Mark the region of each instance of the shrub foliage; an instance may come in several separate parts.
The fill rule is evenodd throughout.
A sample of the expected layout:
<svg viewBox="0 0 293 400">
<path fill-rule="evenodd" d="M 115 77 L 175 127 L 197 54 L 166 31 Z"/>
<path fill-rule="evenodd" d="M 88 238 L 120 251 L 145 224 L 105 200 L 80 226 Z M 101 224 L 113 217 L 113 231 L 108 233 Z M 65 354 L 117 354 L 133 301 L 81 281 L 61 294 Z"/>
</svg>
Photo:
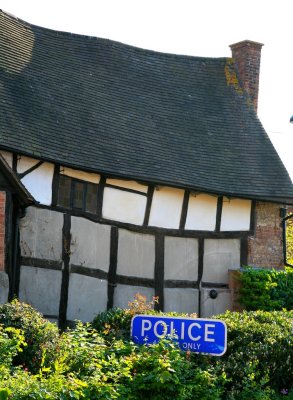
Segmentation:
<svg viewBox="0 0 293 400">
<path fill-rule="evenodd" d="M 269 311 L 286 309 L 291 311 L 293 308 L 293 268 L 287 267 L 283 270 L 265 269 L 258 269 L 250 267 L 246 267 L 239 275 L 239 279 L 241 284 L 240 291 L 240 301 L 244 306 L 246 310 L 260 310 Z"/>
<path fill-rule="evenodd" d="M 229 381 L 228 388 L 239 395 L 242 390 L 255 386 L 259 384 L 261 388 L 269 388 L 278 391 L 293 386 L 293 344 L 292 325 L 293 311 L 289 312 L 271 312 L 255 311 L 242 313 L 228 312 L 216 317 L 226 322 L 228 333 L 228 341 L 227 352 L 221 360 L 221 365 Z"/>
<path fill-rule="evenodd" d="M 225 321 L 228 328 L 228 349 L 224 356 L 218 357 L 182 352 L 174 342 L 165 339 L 154 345 L 147 345 L 138 346 L 131 341 L 129 328 L 132 315 L 137 312 L 154 312 L 144 298 L 136 298 L 136 307 L 132 304 L 128 310 L 114 309 L 97 316 L 93 324 L 77 323 L 75 327 L 59 334 L 55 325 L 42 319 L 40 314 L 27 305 L 17 302 L 1 306 L 0 345 L 0 400 L 19 399 L 112 399 L 135 400 L 141 399 L 160 400 L 174 399 L 185 400 L 189 399 L 214 400 L 257 400 L 293 398 L 293 353 L 292 324 L 293 312 L 265 312 L 261 311 L 237 313 L 228 312 L 216 317 Z M 38 363 L 29 364 L 28 356 L 37 357 Z"/>
<path fill-rule="evenodd" d="M 14 358 L 14 363 L 17 365 L 21 365 L 33 372 L 37 372 L 41 365 L 49 365 L 56 357 L 55 349 L 59 339 L 59 333 L 56 326 L 43 318 L 43 316 L 30 305 L 14 300 L 12 303 L 0 304 L 0 324 L 4 327 L 12 327 L 20 330 L 24 336 L 25 340 L 21 345 L 21 351 L 17 353 Z"/>
</svg>

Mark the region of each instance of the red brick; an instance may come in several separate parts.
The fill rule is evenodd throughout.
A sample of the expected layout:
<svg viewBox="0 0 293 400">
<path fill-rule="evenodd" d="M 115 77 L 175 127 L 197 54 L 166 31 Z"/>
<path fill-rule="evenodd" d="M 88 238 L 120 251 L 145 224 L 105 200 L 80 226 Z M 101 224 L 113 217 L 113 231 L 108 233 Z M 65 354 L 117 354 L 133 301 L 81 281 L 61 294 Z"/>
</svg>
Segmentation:
<svg viewBox="0 0 293 400">
<path fill-rule="evenodd" d="M 282 230 L 280 212 L 281 204 L 264 203 L 258 202 L 256 206 L 256 228 L 255 235 L 248 240 L 248 264 L 261 267 L 279 268 L 284 266 L 283 253 Z"/>
<path fill-rule="evenodd" d="M 239 78 L 242 86 L 247 93 L 250 97 L 253 103 L 255 110 L 257 110 L 258 97 L 259 81 L 260 62 L 261 54 L 261 50 L 262 44 L 260 43 L 249 41 L 244 41 L 242 42 L 236 43 L 230 46 L 232 52 L 232 56 L 236 64 Z"/>
</svg>

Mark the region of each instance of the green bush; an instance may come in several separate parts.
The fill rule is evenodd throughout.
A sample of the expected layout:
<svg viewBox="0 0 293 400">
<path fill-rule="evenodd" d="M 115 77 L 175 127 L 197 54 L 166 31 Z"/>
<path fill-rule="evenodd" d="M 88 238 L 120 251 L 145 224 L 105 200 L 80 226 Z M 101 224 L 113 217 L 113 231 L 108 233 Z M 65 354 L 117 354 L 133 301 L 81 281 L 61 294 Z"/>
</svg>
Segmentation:
<svg viewBox="0 0 293 400">
<path fill-rule="evenodd" d="M 273 301 L 277 301 L 279 305 L 279 309 L 293 310 L 293 268 L 289 267 L 285 267 L 285 270 L 274 271 L 274 278 L 276 282 L 276 286 L 272 288 L 271 293 L 271 297 Z"/>
<path fill-rule="evenodd" d="M 187 377 L 190 371 L 200 375 L 202 371 L 208 371 L 209 379 L 216 379 L 217 385 L 221 382 L 221 386 L 225 393 L 224 399 L 253 399 L 275 399 L 283 388 L 287 390 L 292 390 L 293 374 L 293 349 L 292 326 L 293 311 L 289 312 L 272 312 L 256 311 L 239 313 L 229 312 L 215 317 L 226 322 L 228 329 L 228 349 L 226 354 L 220 358 L 195 354 L 189 354 L 191 366 L 187 363 L 178 368 L 179 372 L 178 381 L 179 386 L 182 379 L 188 381 Z M 114 309 L 95 317 L 95 326 L 99 328 L 100 334 L 107 339 L 110 331 L 113 334 L 110 339 L 114 340 L 117 332 L 120 337 L 121 328 L 127 333 L 124 337 L 129 339 L 130 319 L 126 310 Z M 139 360 L 135 366 L 136 374 L 131 383 L 132 387 L 136 384 L 140 386 L 142 398 L 151 398 L 148 393 L 143 391 L 142 383 L 151 380 L 151 376 L 161 377 L 157 369 L 154 375 L 151 371 L 155 368 L 155 360 L 151 355 L 152 347 L 141 346 L 136 353 Z M 194 389 L 192 385 L 185 383 L 185 387 Z M 161 353 L 155 355 L 159 361 Z M 197 386 L 197 390 L 201 391 L 201 385 Z M 158 398 L 163 395 L 158 391 Z M 143 358 L 139 356 L 144 352 Z M 180 358 L 184 357 L 181 352 Z"/>
<path fill-rule="evenodd" d="M 84 395 L 84 387 L 87 385 L 73 376 L 65 376 L 58 374 L 52 374 L 45 377 L 37 375 L 33 375 L 21 369 L 16 369 L 13 374 L 4 381 L 0 382 L 0 400 L 26 400 L 30 399 L 37 400 L 52 400 L 54 399 L 58 400 L 73 399 L 88 399 Z"/>
<path fill-rule="evenodd" d="M 293 399 L 293 342 L 292 329 L 293 311 L 266 312 L 260 311 L 237 313 L 228 312 L 215 317 L 226 322 L 228 330 L 228 350 L 221 358 L 181 351 L 174 342 L 165 339 L 156 344 L 138 346 L 129 339 L 129 314 L 142 311 L 143 302 L 139 302 L 139 308 L 131 307 L 128 311 L 117 309 L 102 314 L 102 319 L 94 319 L 100 329 L 100 333 L 90 324 L 77 323 L 75 328 L 63 332 L 58 338 L 51 341 L 55 354 L 51 359 L 41 360 L 38 371 L 28 370 L 22 366 L 15 366 L 15 358 L 22 356 L 21 350 L 26 351 L 30 345 L 25 338 L 34 336 L 35 332 L 27 332 L 42 325 L 40 315 L 27 306 L 17 302 L 12 307 L 13 311 L 6 305 L 6 324 L 9 319 L 16 325 L 15 313 L 20 317 L 22 328 L 0 326 L 0 400 L 25 399 L 78 399 L 165 400 L 173 399 L 184 400 L 268 400 Z M 128 335 L 120 335 L 123 330 L 127 330 Z M 35 315 L 35 322 L 28 322 Z M 48 349 L 48 342 L 44 340 L 45 346 Z M 153 309 L 145 311 L 154 313 Z M 119 338 L 115 337 L 118 331 Z"/>
<path fill-rule="evenodd" d="M 204 370 L 200 367 L 192 364 L 187 353 L 181 352 L 175 344 L 167 340 L 162 340 L 158 344 L 147 346 L 139 346 L 137 352 L 137 358 L 134 364 L 134 369 L 135 373 L 132 380 L 132 391 L 135 399 L 151 399 L 155 400 L 182 399 L 193 399 L 214 400 L 221 399 L 223 388 L 221 384 L 223 377 L 221 373 L 218 377 L 211 368 Z"/>
<path fill-rule="evenodd" d="M 32 307 L 24 303 L 14 300 L 12 303 L 0 304 L 0 323 L 5 327 L 11 327 L 19 329 L 23 333 L 25 341 L 21 346 L 21 350 L 14 357 L 14 365 L 20 365 L 32 372 L 37 373 L 41 366 L 49 365 L 56 358 L 56 346 L 58 345 L 59 337 L 58 329 L 55 324 L 51 323 L 43 318 L 41 314 Z"/>
<path fill-rule="evenodd" d="M 19 352 L 21 352 L 23 348 L 26 344 L 22 332 L 18 329 L 11 327 L 4 327 L 0 324 L 0 356 L 1 366 L 10 367 L 12 366 L 12 362 Z"/>
<path fill-rule="evenodd" d="M 293 309 L 293 269 L 288 267 L 284 270 L 264 269 L 257 269 L 250 267 L 245 267 L 239 275 L 240 285 L 240 295 L 239 300 L 246 310 L 260 310 L 269 311 L 286 309 L 289 310 Z"/>
<path fill-rule="evenodd" d="M 130 332 L 130 328 L 132 316 L 129 312 L 129 310 L 118 308 L 114 308 L 103 312 L 102 312 L 96 316 L 92 322 L 92 326 L 102 335 L 108 339 L 121 338 L 125 338 L 125 339 L 129 338 Z"/>
<path fill-rule="evenodd" d="M 104 339 L 88 324 L 83 324 L 79 322 L 74 329 L 66 331 L 61 335 L 59 347 L 59 353 L 58 358 L 53 365 L 55 372 L 69 373 L 73 373 L 81 379 L 87 376 L 91 376 L 102 362 L 106 347 Z"/>
<path fill-rule="evenodd" d="M 218 363 L 221 364 L 222 371 L 225 373 L 228 381 L 227 389 L 238 394 L 241 399 L 239 393 L 245 391 L 249 393 L 254 390 L 256 385 L 263 391 L 272 389 L 279 393 L 283 388 L 293 390 L 293 340 L 292 329 L 293 311 L 287 312 L 271 312 L 257 311 L 239 313 L 233 312 L 227 312 L 216 317 L 226 322 L 228 334 L 227 343 L 227 351 Z"/>
<path fill-rule="evenodd" d="M 64 369 L 46 374 L 32 375 L 25 371 L 17 369 L 0 384 L 0 400 L 1 398 L 1 390 L 5 400 L 11 394 L 13 399 L 89 399 L 98 399 L 105 400 L 109 399 L 138 400 L 142 399 L 161 400 L 175 399 L 184 400 L 200 399 L 205 400 L 221 400 L 221 380 L 211 371 L 195 368 L 185 355 L 173 344 L 167 341 L 163 341 L 155 345 L 137 347 L 132 342 L 115 341 L 112 347 L 97 346 L 98 354 L 89 363 L 96 366 L 89 373 L 81 377 L 81 370 L 86 371 L 75 362 L 76 370 L 72 369 L 72 363 L 69 372 Z M 86 334 L 88 344 L 92 343 L 92 337 Z M 79 330 L 81 335 L 82 329 L 80 325 Z M 88 356 L 92 355 L 90 350 Z M 65 363 L 69 360 L 66 358 Z"/>
<path fill-rule="evenodd" d="M 200 398 L 204 400 L 213 400 L 220 399 L 221 387 L 219 383 L 220 379 L 209 370 L 204 370 L 199 367 L 194 367 L 187 357 L 185 353 L 181 352 L 175 344 L 166 340 L 152 346 L 138 346 L 129 340 L 120 340 L 106 341 L 88 324 L 78 323 L 75 329 L 62 333 L 58 358 L 52 366 L 49 376 L 55 375 L 55 381 L 59 383 L 57 376 L 66 376 L 78 383 L 74 396 L 89 399 L 146 399 L 161 400 L 174 398 L 179 399 L 189 399 Z"/>
</svg>

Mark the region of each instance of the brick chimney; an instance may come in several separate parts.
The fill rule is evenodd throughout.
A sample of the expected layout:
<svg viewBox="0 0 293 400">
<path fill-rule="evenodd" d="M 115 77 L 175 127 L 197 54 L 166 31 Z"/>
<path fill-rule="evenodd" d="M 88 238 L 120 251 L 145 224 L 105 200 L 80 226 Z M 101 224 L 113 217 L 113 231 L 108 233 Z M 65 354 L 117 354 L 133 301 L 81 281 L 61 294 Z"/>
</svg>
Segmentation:
<svg viewBox="0 0 293 400">
<path fill-rule="evenodd" d="M 260 63 L 261 53 L 261 49 L 263 44 L 256 42 L 246 40 L 230 45 L 232 53 L 232 57 L 236 65 L 237 70 L 240 83 L 243 88 L 247 93 L 251 99 L 253 103 L 256 113 L 257 111 L 258 102 L 259 80 Z"/>
</svg>

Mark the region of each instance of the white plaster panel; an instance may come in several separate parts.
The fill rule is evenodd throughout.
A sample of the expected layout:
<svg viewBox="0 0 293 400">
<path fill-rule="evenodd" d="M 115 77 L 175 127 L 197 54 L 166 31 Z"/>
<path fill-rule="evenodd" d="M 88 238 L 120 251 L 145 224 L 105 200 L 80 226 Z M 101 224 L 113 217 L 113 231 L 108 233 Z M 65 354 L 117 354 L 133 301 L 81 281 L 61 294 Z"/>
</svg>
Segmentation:
<svg viewBox="0 0 293 400">
<path fill-rule="evenodd" d="M 103 208 L 102 212 L 103 218 L 120 221 L 121 222 L 129 223 L 138 225 L 142 225 L 144 218 L 147 199 L 146 196 L 109 187 L 105 187 L 104 191 L 103 202 Z"/>
<path fill-rule="evenodd" d="M 59 311 L 60 296 L 61 288 L 62 272 L 60 271 L 25 266 L 21 266 L 20 276 L 19 299 L 24 302 L 30 304 L 42 313 L 49 315 L 58 315 Z"/>
<path fill-rule="evenodd" d="M 220 231 L 248 231 L 250 228 L 251 200 L 239 199 L 229 199 L 224 196 L 223 203 Z"/>
<path fill-rule="evenodd" d="M 164 279 L 186 280 L 190 280 L 195 281 L 198 277 L 198 240 L 189 238 L 165 237 L 164 271 Z"/>
<path fill-rule="evenodd" d="M 77 265 L 82 265 L 86 267 L 95 268 L 108 272 L 110 255 L 110 234 L 111 226 L 99 224 L 80 217 L 72 217 L 71 222 L 71 233 L 72 237 L 71 242 L 71 250 L 70 263 Z"/>
<path fill-rule="evenodd" d="M 32 207 L 27 208 L 25 217 L 20 220 L 20 244 L 22 256 L 46 259 L 58 261 L 61 261 L 62 257 L 62 238 L 63 218 L 63 214 L 58 212 Z"/>
<path fill-rule="evenodd" d="M 120 228 L 119 233 L 118 251 L 117 270 L 117 274 L 128 276 L 142 277 L 154 279 L 155 251 L 155 240 L 154 236 L 131 232 Z"/>
<path fill-rule="evenodd" d="M 202 280 L 205 282 L 222 283 L 228 283 L 228 269 L 240 269 L 240 239 L 205 239 L 204 244 L 204 249 L 203 276 Z"/>
<path fill-rule="evenodd" d="M 26 188 L 39 203 L 46 205 L 51 205 L 52 199 L 52 183 L 54 171 L 54 165 L 50 163 L 45 162 L 36 169 L 23 177 L 21 181 Z M 20 174 L 37 164 L 40 161 L 38 160 L 22 156 L 17 162 L 17 169 Z"/>
<path fill-rule="evenodd" d="M 182 289 L 176 288 L 164 288 L 164 312 L 175 312 L 192 314 L 193 313 L 198 313 L 198 299 L 199 297 L 197 289 L 186 288 Z"/>
<path fill-rule="evenodd" d="M 107 290 L 108 284 L 106 280 L 102 280 L 78 274 L 70 273 L 68 298 L 67 313 L 67 319 L 72 321 L 77 319 L 83 322 L 91 322 L 97 314 L 107 309 Z"/>
<path fill-rule="evenodd" d="M 0 271 L 0 303 L 2 304 L 7 302 L 8 301 L 9 287 L 9 281 L 8 274 L 3 271 Z"/>
<path fill-rule="evenodd" d="M 26 171 L 28 169 L 32 167 L 37 164 L 40 160 L 24 156 L 18 156 L 17 165 L 17 171 L 18 173 L 22 173 Z"/>
<path fill-rule="evenodd" d="M 201 290 L 201 317 L 205 318 L 208 317 L 215 316 L 219 314 L 223 313 L 228 310 L 232 310 L 231 296 L 231 292 L 229 289 L 225 289 L 213 288 L 219 293 L 215 300 L 210 297 L 210 291 L 214 289 L 210 288 L 206 288 Z"/>
<path fill-rule="evenodd" d="M 206 194 L 199 194 L 195 195 L 191 194 L 189 197 L 187 216 L 185 225 L 185 229 L 190 230 L 202 230 L 213 231 L 215 230 L 217 209 L 217 197 Z"/>
<path fill-rule="evenodd" d="M 2 156 L 10 167 L 11 169 L 12 167 L 12 163 L 13 157 L 12 153 L 6 151 L 2 151 L 0 152 Z"/>
<path fill-rule="evenodd" d="M 178 229 L 181 215 L 184 192 L 183 190 L 173 188 L 165 187 L 160 187 L 159 189 L 154 191 L 153 199 L 151 209 L 149 221 L 149 226 L 156 226 L 165 228 Z"/>
<path fill-rule="evenodd" d="M 128 304 L 129 302 L 134 300 L 135 299 L 135 295 L 138 294 L 138 293 L 147 297 L 147 302 L 152 301 L 152 299 L 154 295 L 154 289 L 139 286 L 135 286 L 118 284 L 116 288 L 115 287 L 114 298 L 114 307 L 127 308 L 129 308 Z"/>
<path fill-rule="evenodd" d="M 98 174 L 86 172 L 69 168 L 65 167 L 61 167 L 60 169 L 60 173 L 64 175 L 78 179 L 89 182 L 97 184 L 100 182 L 100 175 Z"/>
<path fill-rule="evenodd" d="M 148 189 L 148 186 L 146 185 L 141 184 L 135 181 L 129 181 L 117 179 L 107 179 L 106 182 L 106 184 L 113 185 L 121 187 L 138 191 L 145 193 L 147 193 Z"/>
</svg>

